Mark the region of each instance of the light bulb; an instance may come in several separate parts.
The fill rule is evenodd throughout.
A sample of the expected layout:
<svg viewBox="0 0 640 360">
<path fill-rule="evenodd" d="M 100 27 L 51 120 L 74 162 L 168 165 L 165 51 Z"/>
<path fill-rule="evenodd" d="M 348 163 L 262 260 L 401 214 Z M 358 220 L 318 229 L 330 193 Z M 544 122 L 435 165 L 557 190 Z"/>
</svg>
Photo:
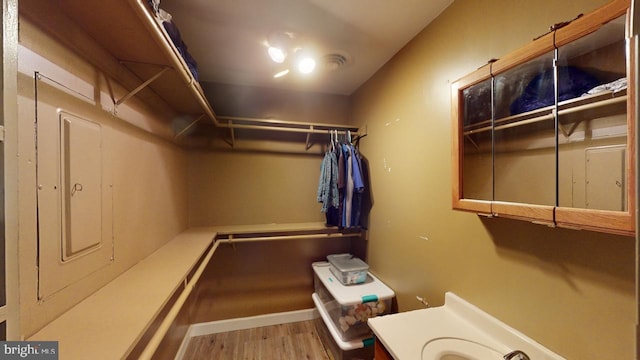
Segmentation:
<svg viewBox="0 0 640 360">
<path fill-rule="evenodd" d="M 298 63 L 298 69 L 301 73 L 305 74 L 309 74 L 310 73 L 315 69 L 316 63 L 314 59 L 310 57 L 302 57 Z"/>
<path fill-rule="evenodd" d="M 268 51 L 268 53 L 270 57 L 273 61 L 277 63 L 281 63 L 285 61 L 286 56 L 285 52 L 281 49 L 273 46 L 269 46 Z"/>
</svg>

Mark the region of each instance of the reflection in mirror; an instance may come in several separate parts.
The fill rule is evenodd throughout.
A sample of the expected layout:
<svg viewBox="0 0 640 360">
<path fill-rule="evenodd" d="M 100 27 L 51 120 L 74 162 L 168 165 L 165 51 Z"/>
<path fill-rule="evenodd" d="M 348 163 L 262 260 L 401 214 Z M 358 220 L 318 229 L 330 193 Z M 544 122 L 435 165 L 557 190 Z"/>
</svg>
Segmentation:
<svg viewBox="0 0 640 360">
<path fill-rule="evenodd" d="M 463 124 L 463 182 L 462 197 L 467 199 L 486 200 L 490 202 L 493 198 L 492 139 L 491 78 L 462 90 Z"/>
<path fill-rule="evenodd" d="M 559 90 L 571 87 L 575 89 L 573 95 L 560 99 L 558 115 L 559 128 L 558 143 L 559 179 L 559 206 L 568 207 L 604 210 L 627 211 L 626 189 L 627 107 L 625 20 L 624 16 L 602 26 L 599 30 L 570 43 L 558 49 L 558 69 L 570 69 L 566 76 L 560 76 Z"/>
<path fill-rule="evenodd" d="M 555 149 L 554 84 L 553 51 L 494 76 L 494 176 L 495 180 L 494 191 L 494 200 L 499 201 L 545 205 L 555 205 L 556 184 Z"/>
</svg>

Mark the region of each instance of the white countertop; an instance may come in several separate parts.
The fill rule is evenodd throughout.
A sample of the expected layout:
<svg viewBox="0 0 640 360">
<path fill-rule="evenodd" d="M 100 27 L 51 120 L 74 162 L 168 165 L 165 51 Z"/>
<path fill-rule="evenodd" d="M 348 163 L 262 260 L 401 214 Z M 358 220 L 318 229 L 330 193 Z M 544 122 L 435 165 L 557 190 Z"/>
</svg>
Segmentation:
<svg viewBox="0 0 640 360">
<path fill-rule="evenodd" d="M 396 360 L 412 360 L 421 359 L 423 349 L 430 340 L 441 338 L 450 338 L 461 339 L 493 349 L 503 355 L 515 349 L 523 350 L 533 359 L 562 360 L 563 358 L 552 352 L 528 337 L 498 320 L 452 293 L 447 292 L 444 306 L 411 311 L 371 318 L 368 322 L 376 337 Z"/>
<path fill-rule="evenodd" d="M 456 337 L 463 338 L 486 344 L 506 353 L 510 352 L 508 348 L 498 343 L 486 334 L 480 331 L 455 313 L 444 307 L 433 308 L 417 310 L 379 317 L 369 319 L 368 323 L 376 336 L 377 340 L 381 342 L 396 360 L 413 359 L 421 359 L 423 346 L 430 339 L 441 337 Z"/>
</svg>

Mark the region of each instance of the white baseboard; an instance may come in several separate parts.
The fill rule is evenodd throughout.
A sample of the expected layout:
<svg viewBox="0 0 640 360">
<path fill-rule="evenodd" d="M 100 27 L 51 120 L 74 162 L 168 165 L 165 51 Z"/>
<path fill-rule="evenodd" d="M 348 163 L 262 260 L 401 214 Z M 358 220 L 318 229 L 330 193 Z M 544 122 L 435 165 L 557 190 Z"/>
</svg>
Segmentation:
<svg viewBox="0 0 640 360">
<path fill-rule="evenodd" d="M 286 312 L 269 314 L 247 317 L 222 320 L 203 323 L 192 324 L 189 328 L 176 355 L 175 360 L 182 360 L 190 339 L 192 337 L 219 333 L 253 328 L 267 326 L 310 320 L 314 320 L 320 316 L 318 312 L 315 308 Z"/>
</svg>

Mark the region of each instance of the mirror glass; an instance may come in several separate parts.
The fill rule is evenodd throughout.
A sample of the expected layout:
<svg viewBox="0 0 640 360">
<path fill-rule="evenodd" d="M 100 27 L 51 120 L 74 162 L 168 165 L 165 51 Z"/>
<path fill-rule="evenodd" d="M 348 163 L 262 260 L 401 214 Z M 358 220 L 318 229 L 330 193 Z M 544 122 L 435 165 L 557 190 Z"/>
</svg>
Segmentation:
<svg viewBox="0 0 640 360">
<path fill-rule="evenodd" d="M 496 75 L 494 79 L 494 135 L 494 200 L 498 201 L 555 206 L 556 172 L 554 98 L 554 69 L 553 64 L 554 52 L 552 51 L 543 55 Z"/>
<path fill-rule="evenodd" d="M 599 30 L 559 48 L 558 53 L 558 164 L 559 173 L 558 190 L 559 206 L 568 207 L 604 210 L 627 211 L 626 181 L 627 175 L 627 90 L 625 26 L 624 16 L 602 26 Z"/>
<path fill-rule="evenodd" d="M 492 152 L 492 111 L 491 107 L 492 85 L 492 80 L 488 79 L 477 84 L 470 86 L 462 91 L 462 118 L 463 132 L 461 141 L 463 149 L 463 155 L 462 198 L 468 199 L 485 200 L 489 201 L 493 199 Z"/>
</svg>

